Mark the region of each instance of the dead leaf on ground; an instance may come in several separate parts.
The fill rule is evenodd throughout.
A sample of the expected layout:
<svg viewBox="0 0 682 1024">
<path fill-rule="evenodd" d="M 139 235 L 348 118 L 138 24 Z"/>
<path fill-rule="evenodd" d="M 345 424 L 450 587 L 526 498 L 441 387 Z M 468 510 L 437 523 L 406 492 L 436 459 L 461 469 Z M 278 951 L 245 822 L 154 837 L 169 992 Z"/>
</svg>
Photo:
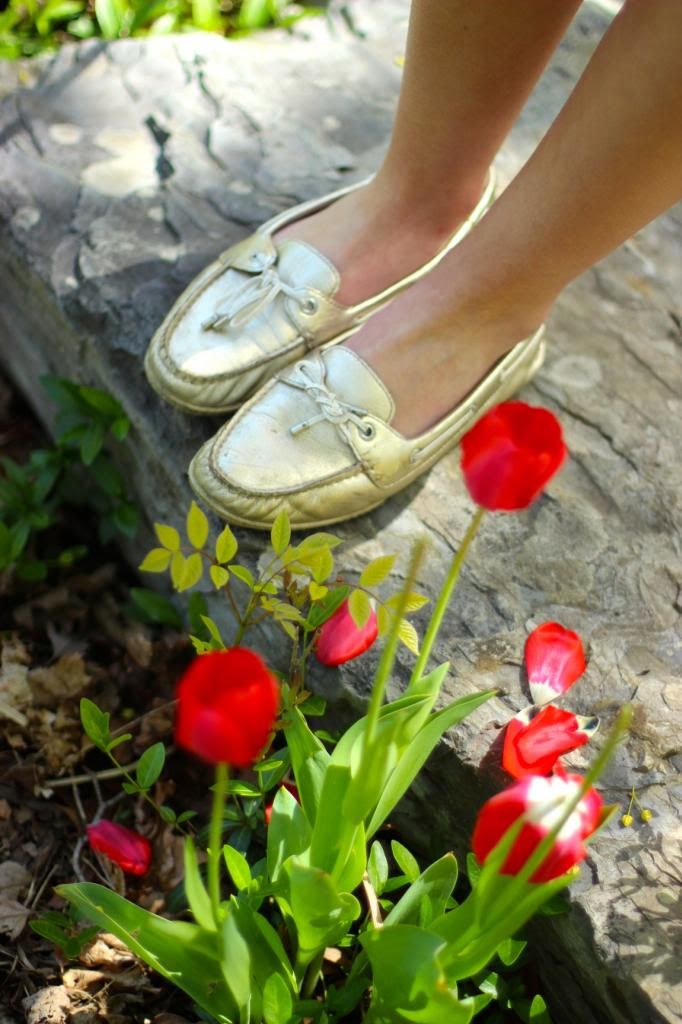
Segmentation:
<svg viewBox="0 0 682 1024">
<path fill-rule="evenodd" d="M 11 939 L 15 939 L 24 930 L 30 911 L 17 900 L 21 891 L 28 886 L 31 880 L 31 875 L 22 864 L 12 861 L 6 861 L 0 864 L 0 934 L 6 934 Z"/>
<path fill-rule="evenodd" d="M 26 1013 L 26 1024 L 69 1024 L 71 1005 L 70 994 L 64 986 L 52 986 L 39 990 L 21 1002 Z"/>
<path fill-rule="evenodd" d="M 32 694 L 28 679 L 28 665 L 31 659 L 25 647 L 14 635 L 2 641 L 2 645 L 0 657 L 0 718 L 7 718 L 22 726 L 28 723 L 22 709 L 31 705 L 32 699 Z"/>
<path fill-rule="evenodd" d="M 80 957 L 80 962 L 89 967 L 97 967 L 109 969 L 120 970 L 129 966 L 136 961 L 134 954 L 115 936 L 109 933 L 100 933 L 83 952 Z"/>
<path fill-rule="evenodd" d="M 29 681 L 35 702 L 54 706 L 55 701 L 74 697 L 81 694 L 87 687 L 90 681 L 82 654 L 78 652 L 73 652 L 61 656 L 53 665 L 30 670 L 28 674 Z"/>
</svg>

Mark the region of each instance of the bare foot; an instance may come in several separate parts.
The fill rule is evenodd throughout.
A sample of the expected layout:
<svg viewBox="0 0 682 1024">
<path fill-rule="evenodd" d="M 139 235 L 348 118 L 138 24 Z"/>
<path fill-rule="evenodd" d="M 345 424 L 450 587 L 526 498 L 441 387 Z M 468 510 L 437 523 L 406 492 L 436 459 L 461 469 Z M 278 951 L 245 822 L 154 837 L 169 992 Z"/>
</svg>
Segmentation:
<svg viewBox="0 0 682 1024">
<path fill-rule="evenodd" d="M 435 202 L 423 196 L 416 201 L 400 195 L 376 178 L 365 187 L 349 194 L 312 216 L 289 225 L 276 235 L 278 240 L 296 239 L 308 242 L 330 259 L 340 272 L 341 284 L 335 298 L 342 304 L 351 305 L 372 297 L 420 267 L 439 252 L 474 208 L 483 190 L 483 183 L 475 196 L 447 196 Z"/>
</svg>

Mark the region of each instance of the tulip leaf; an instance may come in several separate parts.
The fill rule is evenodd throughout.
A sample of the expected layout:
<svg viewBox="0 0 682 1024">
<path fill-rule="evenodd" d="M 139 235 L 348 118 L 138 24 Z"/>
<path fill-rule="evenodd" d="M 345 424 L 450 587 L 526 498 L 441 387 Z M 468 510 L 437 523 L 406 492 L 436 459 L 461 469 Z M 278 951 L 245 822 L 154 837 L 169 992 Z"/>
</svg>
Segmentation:
<svg viewBox="0 0 682 1024">
<path fill-rule="evenodd" d="M 205 514 L 193 500 L 187 515 L 186 526 L 187 537 L 192 546 L 199 550 L 203 548 L 208 538 L 209 528 L 208 520 Z"/>
<path fill-rule="evenodd" d="M 240 930 L 234 908 L 234 902 L 231 900 L 221 926 L 223 954 L 221 964 L 223 978 L 230 990 L 239 1009 L 239 1024 L 249 1024 L 252 996 L 251 973 L 251 955 L 248 943 Z"/>
<path fill-rule="evenodd" d="M 247 889 L 251 881 L 251 871 L 248 862 L 242 853 L 232 846 L 228 844 L 223 847 L 223 853 L 227 868 L 234 884 L 238 890 L 242 890 Z"/>
<path fill-rule="evenodd" d="M 377 895 L 381 895 L 384 889 L 389 873 L 389 865 L 384 851 L 380 842 L 375 841 L 372 845 L 367 865 L 367 872 L 371 883 Z"/>
<path fill-rule="evenodd" d="M 160 547 L 152 549 L 148 552 L 143 561 L 138 567 L 140 571 L 159 573 L 166 571 L 170 563 L 171 557 L 171 553 L 167 548 Z"/>
<path fill-rule="evenodd" d="M 373 994 L 371 1012 L 379 1020 L 397 1020 L 406 1019 L 423 1024 L 467 1024 L 472 1018 L 475 1008 L 471 999 L 459 1000 L 456 987 L 448 984 L 440 957 L 445 948 L 444 939 L 424 929 L 411 925 L 397 925 L 363 933 L 360 939 L 372 965 L 373 981 Z"/>
<path fill-rule="evenodd" d="M 221 975 L 214 935 L 193 923 L 167 920 L 141 908 L 102 886 L 94 883 L 79 883 L 58 886 L 56 891 L 85 917 L 121 940 L 129 949 L 160 974 L 170 980 L 221 1024 L 230 1024 L 239 1016 L 232 994 Z"/>
<path fill-rule="evenodd" d="M 368 826 L 368 836 L 373 835 L 407 791 L 418 773 L 436 746 L 441 736 L 450 728 L 492 697 L 498 691 L 488 691 L 463 696 L 429 718 L 401 755 L 398 762 L 382 792 Z"/>
<path fill-rule="evenodd" d="M 292 1013 L 293 1003 L 291 994 L 284 980 L 277 974 L 273 974 L 266 980 L 263 992 L 263 1016 L 266 1024 L 287 1024 Z"/>
<path fill-rule="evenodd" d="M 410 886 L 388 914 L 384 922 L 385 926 L 400 924 L 420 924 L 427 928 L 431 921 L 441 917 L 445 911 L 446 904 L 454 889 L 458 875 L 457 861 L 451 853 L 447 853 L 427 868 Z"/>
<path fill-rule="evenodd" d="M 272 813 L 267 832 L 267 855 L 268 875 L 274 883 L 277 879 L 282 865 L 290 856 L 302 853 L 310 844 L 311 830 L 303 810 L 291 793 L 282 786 L 275 796 L 272 807 Z"/>
<path fill-rule="evenodd" d="M 136 772 L 136 780 L 141 789 L 146 790 L 150 788 L 159 778 L 165 762 L 165 748 L 163 742 L 158 742 L 144 752 L 138 762 Z"/>
<path fill-rule="evenodd" d="M 414 882 L 419 877 L 420 871 L 417 860 L 407 848 L 396 840 L 391 840 L 391 851 L 398 865 L 410 882 Z"/>
<path fill-rule="evenodd" d="M 199 871 L 195 845 L 192 837 L 187 837 L 184 846 L 184 885 L 185 893 L 189 907 L 198 925 L 207 931 L 216 932 L 216 925 L 213 915 L 210 900 Z"/>
<path fill-rule="evenodd" d="M 291 756 L 291 762 L 296 784 L 307 819 L 313 825 L 316 816 L 326 768 L 330 761 L 330 756 L 321 742 L 310 729 L 304 716 L 298 708 L 293 708 L 288 715 L 284 734 Z"/>
<path fill-rule="evenodd" d="M 297 943 L 297 959 L 299 963 L 307 963 L 318 952 L 328 946 L 336 945 L 345 935 L 351 924 L 361 913 L 361 906 L 354 896 L 346 892 L 338 892 L 329 874 L 322 870 L 299 863 L 294 857 L 285 863 L 282 872 L 288 883 L 286 900 L 296 927 Z"/>
</svg>

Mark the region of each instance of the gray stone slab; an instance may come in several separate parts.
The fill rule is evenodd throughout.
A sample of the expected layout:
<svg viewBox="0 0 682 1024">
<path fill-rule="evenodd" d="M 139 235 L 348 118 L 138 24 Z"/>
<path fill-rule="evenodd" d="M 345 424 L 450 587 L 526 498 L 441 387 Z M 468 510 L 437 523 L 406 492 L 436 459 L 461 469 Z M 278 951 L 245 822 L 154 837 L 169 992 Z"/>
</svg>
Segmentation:
<svg viewBox="0 0 682 1024">
<path fill-rule="evenodd" d="M 447 739 L 404 806 L 402 822 L 438 846 L 465 847 L 476 807 L 497 781 L 489 752 L 508 716 L 527 702 L 519 672 L 524 639 L 532 624 L 554 617 L 583 634 L 592 650 L 588 673 L 565 703 L 577 711 L 600 714 L 607 727 L 626 699 L 636 704 L 635 728 L 603 779 L 606 798 L 622 802 L 633 782 L 655 818 L 626 831 L 613 822 L 594 844 L 566 918 L 538 921 L 535 945 L 557 1021 L 647 1024 L 682 1020 L 679 904 L 681 661 L 679 424 L 681 419 L 682 211 L 665 215 L 567 289 L 550 318 L 548 364 L 525 396 L 559 412 L 572 458 L 541 500 L 524 515 L 489 517 L 464 572 L 461 589 L 438 647 L 438 657 L 453 662 L 448 694 L 502 685 L 507 695 L 480 710 Z M 363 37 L 353 36 L 342 17 L 307 21 L 293 37 L 272 32 L 233 44 L 205 34 L 68 47 L 47 61 L 3 68 L 0 77 L 0 360 L 43 416 L 38 376 L 48 370 L 109 389 L 123 401 L 135 427 L 123 457 L 124 469 L 150 520 L 179 521 L 190 498 L 185 473 L 189 458 L 218 422 L 188 418 L 160 402 L 144 383 L 140 361 L 148 340 L 173 299 L 204 263 L 276 210 L 363 176 L 376 166 L 389 131 L 398 86 L 407 8 L 404 0 L 347 4 Z M 379 552 L 406 551 L 413 536 L 426 533 L 432 548 L 420 585 L 433 594 L 442 566 L 456 548 L 472 512 L 450 455 L 419 484 L 363 519 L 343 526 L 342 568 L 352 573 Z M 514 174 L 557 112 L 608 23 L 601 4 L 585 3 L 497 161 L 502 180 Z M 371 657 L 338 673 L 320 672 L 316 683 L 340 709 L 358 706 L 370 679 Z M 257 559 L 263 539 L 242 532 L 242 547 Z M 578 770 L 587 762 L 580 752 L 568 760 Z M 404 679 L 410 662 L 404 654 L 397 674 Z"/>
</svg>

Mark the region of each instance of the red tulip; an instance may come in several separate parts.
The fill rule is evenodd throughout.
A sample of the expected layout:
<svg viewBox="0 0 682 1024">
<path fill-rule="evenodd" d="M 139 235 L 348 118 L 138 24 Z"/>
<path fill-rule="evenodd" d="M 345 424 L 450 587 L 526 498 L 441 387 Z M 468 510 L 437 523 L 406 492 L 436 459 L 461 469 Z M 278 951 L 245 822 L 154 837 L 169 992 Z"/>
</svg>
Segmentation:
<svg viewBox="0 0 682 1024">
<path fill-rule="evenodd" d="M 89 843 L 93 850 L 104 855 L 119 866 L 127 873 L 140 876 L 146 874 L 151 864 L 152 850 L 149 840 L 140 834 L 110 820 L 103 819 L 93 824 L 88 825 L 86 829 Z"/>
<path fill-rule="evenodd" d="M 518 779 L 528 775 L 547 775 L 552 771 L 559 757 L 585 744 L 598 728 L 599 721 L 596 717 L 585 718 L 550 704 L 541 709 L 531 706 L 515 716 L 506 726 L 502 759 L 502 765 L 509 774 Z"/>
<path fill-rule="evenodd" d="M 484 804 L 479 813 L 472 838 L 472 849 L 479 863 L 483 863 L 511 826 L 522 818 L 524 823 L 501 869 L 501 874 L 514 875 L 518 873 L 541 842 L 562 816 L 568 802 L 575 797 L 583 781 L 580 776 L 562 773 L 549 777 L 529 776 L 493 797 Z M 595 831 L 601 821 L 602 801 L 598 793 L 591 787 L 563 825 L 549 853 L 531 877 L 531 882 L 544 882 L 563 875 L 586 857 L 584 840 Z"/>
<path fill-rule="evenodd" d="M 585 672 L 586 664 L 581 638 L 577 633 L 567 629 L 557 622 L 546 622 L 536 628 L 528 637 L 525 649 L 525 661 L 533 704 L 540 705 L 547 703 L 563 693 Z"/>
<path fill-rule="evenodd" d="M 558 420 L 550 411 L 515 401 L 497 405 L 480 419 L 464 436 L 461 443 L 461 468 L 468 489 L 473 499 L 483 508 L 493 511 L 511 511 L 527 507 L 539 494 L 564 461 L 567 452 Z"/>
<path fill-rule="evenodd" d="M 178 705 L 175 736 L 178 744 L 210 763 L 226 763 L 241 767 L 251 765 L 265 748 L 274 725 L 279 706 L 279 688 L 275 679 L 259 656 L 249 649 L 235 647 L 227 650 L 206 653 L 196 658 L 180 680 L 177 691 Z"/>
<path fill-rule="evenodd" d="M 328 620 L 320 627 L 315 646 L 316 657 L 323 665 L 334 667 L 353 659 L 365 652 L 376 640 L 378 633 L 377 617 L 373 608 L 363 628 L 358 628 L 350 614 L 348 601 L 346 599 Z"/>
<path fill-rule="evenodd" d="M 296 801 L 300 803 L 299 793 L 297 787 L 292 782 L 285 782 L 279 787 L 285 789 L 293 796 Z M 272 817 L 274 801 L 265 806 L 264 813 L 266 825 L 269 825 Z"/>
</svg>

